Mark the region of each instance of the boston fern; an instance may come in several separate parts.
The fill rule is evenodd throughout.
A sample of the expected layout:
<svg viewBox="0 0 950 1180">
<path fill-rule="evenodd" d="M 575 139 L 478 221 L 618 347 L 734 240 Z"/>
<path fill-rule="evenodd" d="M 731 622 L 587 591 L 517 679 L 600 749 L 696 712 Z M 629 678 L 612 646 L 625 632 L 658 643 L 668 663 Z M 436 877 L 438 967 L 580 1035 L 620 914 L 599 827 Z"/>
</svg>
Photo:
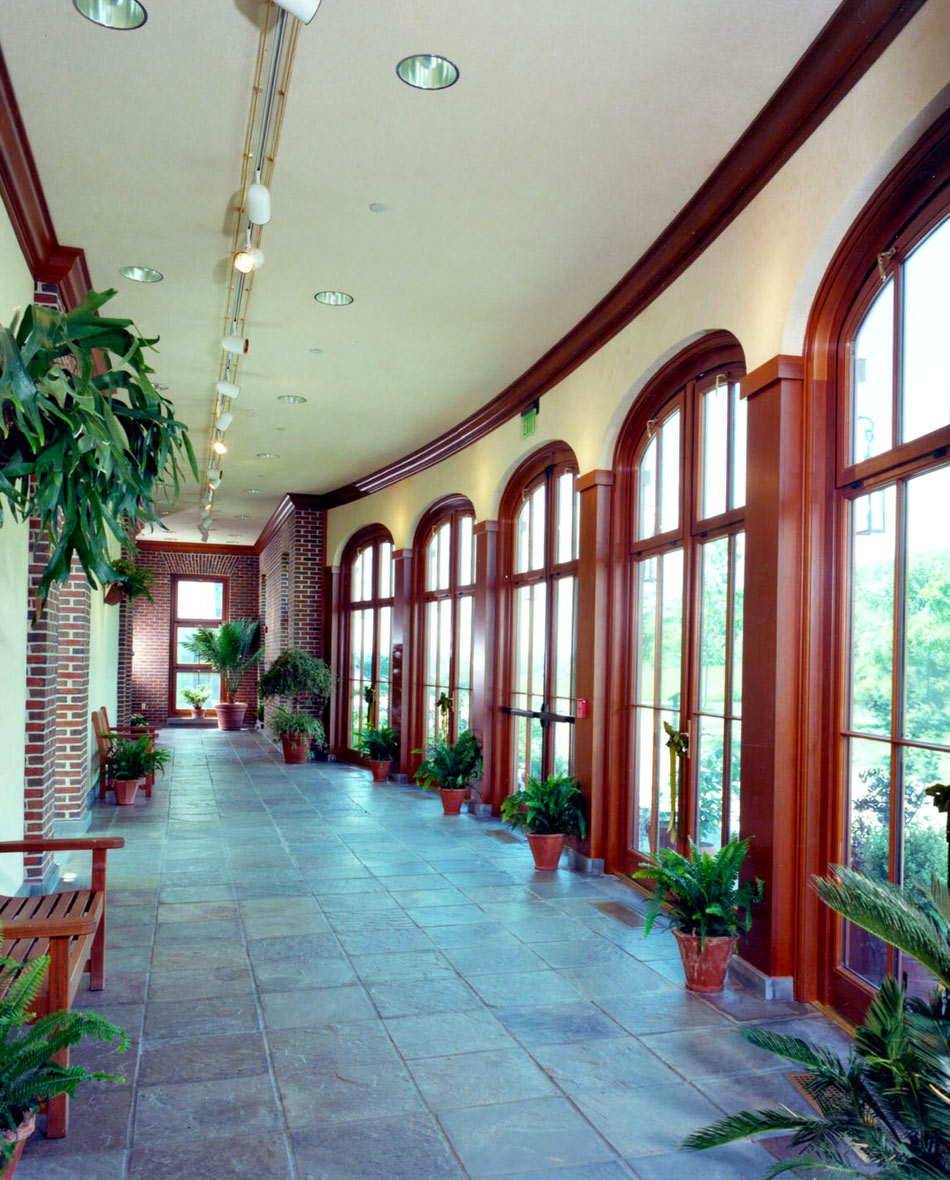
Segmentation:
<svg viewBox="0 0 950 1180">
<path fill-rule="evenodd" d="M 502 819 L 515 829 L 524 828 L 528 833 L 538 835 L 561 834 L 583 838 L 586 834 L 586 823 L 584 813 L 584 800 L 576 778 L 569 775 L 552 775 L 542 781 L 528 776 L 525 788 L 507 797 L 501 804 Z"/>
<path fill-rule="evenodd" d="M 52 583 L 67 581 L 74 553 L 92 585 L 116 580 L 109 548 L 126 540 L 126 523 L 133 519 L 161 524 L 154 500 L 162 483 L 170 500 L 178 497 L 185 462 L 197 480 L 197 467 L 186 427 L 175 418 L 173 404 L 154 390 L 144 350 L 158 342 L 140 337 L 130 320 L 97 316 L 97 312 L 116 292 L 91 293 L 70 313 L 31 305 L 13 330 L 0 326 L 0 489 L 15 519 L 35 517 L 50 545 L 39 587 L 40 604 L 45 601 Z"/>
<path fill-rule="evenodd" d="M 426 758 L 420 765 L 414 776 L 424 789 L 466 789 L 471 786 L 472 780 L 481 774 L 482 766 L 481 747 L 475 735 L 469 730 L 464 730 L 454 745 L 444 741 L 437 741 L 430 749 Z"/>
<path fill-rule="evenodd" d="M 64 1093 L 71 1095 L 82 1082 L 93 1080 L 125 1081 L 121 1077 L 75 1065 L 63 1067 L 54 1060 L 54 1055 L 88 1037 L 108 1042 L 116 1041 L 119 1053 L 127 1049 L 129 1042 L 125 1033 L 98 1013 L 77 1011 L 54 1012 L 30 1024 L 31 1006 L 42 985 L 49 963 L 49 956 L 41 956 L 23 963 L 4 957 L 0 958 L 0 1130 L 14 1131 L 27 1115 L 48 1099 Z M 7 1162 L 13 1155 L 15 1145 L 0 1138 L 0 1160 Z"/>
<path fill-rule="evenodd" d="M 730 1116 L 689 1136 L 683 1147 L 699 1150 L 774 1131 L 793 1132 L 793 1146 L 802 1149 L 796 1158 L 774 1165 L 762 1180 L 799 1168 L 811 1174 L 855 1180 L 868 1174 L 857 1166 L 851 1153 L 856 1148 L 874 1167 L 875 1180 L 933 1180 L 950 1175 L 950 895 L 944 884 L 934 878 L 930 889 L 902 888 L 873 881 L 845 868 L 835 867 L 834 876 L 815 882 L 822 899 L 843 917 L 917 959 L 933 973 L 938 986 L 928 1000 L 907 996 L 905 984 L 888 977 L 874 996 L 847 1061 L 803 1041 L 754 1027 L 744 1033 L 752 1044 L 800 1064 L 806 1071 L 802 1084 L 817 1112 L 800 1116 L 787 1109 L 767 1109 Z"/>
<path fill-rule="evenodd" d="M 632 876 L 653 881 L 655 886 L 647 911 L 644 933 L 648 935 L 665 903 L 672 909 L 671 923 L 680 931 L 699 935 L 704 940 L 710 937 L 735 936 L 748 930 L 751 924 L 751 906 L 763 899 L 764 888 L 762 880 L 739 882 L 739 872 L 748 851 L 749 841 L 734 838 L 713 854 L 703 852 L 690 840 L 688 858 L 673 849 L 663 849 Z"/>
<path fill-rule="evenodd" d="M 393 761 L 398 757 L 400 737 L 399 731 L 391 727 L 385 726 L 375 727 L 369 726 L 363 731 L 358 748 L 360 753 L 371 761 Z"/>
</svg>

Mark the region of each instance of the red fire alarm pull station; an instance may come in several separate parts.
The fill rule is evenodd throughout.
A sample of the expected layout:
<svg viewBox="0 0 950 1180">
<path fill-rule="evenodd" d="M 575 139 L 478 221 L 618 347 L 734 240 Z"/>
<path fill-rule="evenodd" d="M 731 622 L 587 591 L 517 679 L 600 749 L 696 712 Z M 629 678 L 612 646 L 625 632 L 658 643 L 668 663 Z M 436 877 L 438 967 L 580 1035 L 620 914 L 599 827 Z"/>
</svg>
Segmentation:
<svg viewBox="0 0 950 1180">
<path fill-rule="evenodd" d="M 575 715 L 576 719 L 588 719 L 588 713 L 589 703 L 587 699 L 577 699 Z"/>
</svg>

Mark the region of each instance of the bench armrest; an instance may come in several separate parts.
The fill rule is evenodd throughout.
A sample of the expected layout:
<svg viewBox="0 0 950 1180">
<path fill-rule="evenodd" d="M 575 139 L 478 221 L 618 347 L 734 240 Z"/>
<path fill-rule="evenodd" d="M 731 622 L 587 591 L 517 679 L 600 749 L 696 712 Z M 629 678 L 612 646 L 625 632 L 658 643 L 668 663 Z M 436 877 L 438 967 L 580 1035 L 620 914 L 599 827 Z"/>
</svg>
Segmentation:
<svg viewBox="0 0 950 1180">
<path fill-rule="evenodd" d="M 86 850 L 105 850 L 124 847 L 125 842 L 123 837 L 77 837 L 75 838 L 39 838 L 0 842 L 0 853 Z"/>
<path fill-rule="evenodd" d="M 80 936 L 95 932 L 99 924 L 99 917 L 78 917 L 74 918 L 28 919 L 7 919 L 2 924 L 2 933 L 3 941 L 24 938 L 51 938 Z"/>
</svg>

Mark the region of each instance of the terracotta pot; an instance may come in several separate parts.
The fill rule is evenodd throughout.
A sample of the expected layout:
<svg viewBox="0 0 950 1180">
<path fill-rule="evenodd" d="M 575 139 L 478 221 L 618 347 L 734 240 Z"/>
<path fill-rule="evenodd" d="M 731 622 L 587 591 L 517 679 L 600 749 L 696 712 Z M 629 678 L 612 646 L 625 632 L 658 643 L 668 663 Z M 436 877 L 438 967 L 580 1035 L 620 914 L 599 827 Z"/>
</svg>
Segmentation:
<svg viewBox="0 0 950 1180">
<path fill-rule="evenodd" d="M 281 735 L 281 742 L 285 764 L 302 764 L 308 762 L 311 739 L 311 735 L 307 733 L 289 735 Z"/>
<path fill-rule="evenodd" d="M 468 792 L 466 788 L 456 789 L 441 787 L 440 793 L 444 815 L 458 815 L 461 811 L 462 804 Z"/>
<path fill-rule="evenodd" d="M 369 763 L 374 783 L 380 783 L 387 781 L 392 764 L 392 760 L 370 760 Z"/>
<path fill-rule="evenodd" d="M 536 869 L 544 871 L 553 871 L 557 869 L 566 838 L 564 834 L 542 834 L 526 833 L 527 839 L 533 855 Z"/>
<path fill-rule="evenodd" d="M 116 802 L 118 805 L 127 806 L 133 804 L 139 787 L 143 785 L 145 781 L 144 777 L 128 780 L 113 780 L 112 785 L 115 792 Z"/>
<path fill-rule="evenodd" d="M 118 583 L 109 583 L 105 591 L 104 600 L 107 605 L 120 605 L 126 596 L 124 591 Z"/>
<path fill-rule="evenodd" d="M 224 731 L 236 731 L 241 729 L 247 707 L 247 702 L 218 702 L 215 706 L 218 729 Z"/>
<path fill-rule="evenodd" d="M 192 710 L 193 717 L 196 719 L 200 719 L 204 717 L 204 708 L 200 706 L 194 706 Z"/>
<path fill-rule="evenodd" d="M 700 936 L 674 929 L 686 978 L 685 985 L 688 990 L 704 993 L 715 993 L 723 990 L 729 962 L 735 949 L 737 939 L 732 936 L 706 937 L 704 950 Z"/>
<path fill-rule="evenodd" d="M 0 1180 L 11 1180 L 15 1173 L 26 1141 L 33 1133 L 35 1128 L 35 1114 L 31 1113 L 23 1118 L 15 1132 L 9 1131 L 3 1131 L 3 1137 L 9 1143 L 14 1141 L 16 1145 L 13 1156 L 0 1175 Z"/>
</svg>

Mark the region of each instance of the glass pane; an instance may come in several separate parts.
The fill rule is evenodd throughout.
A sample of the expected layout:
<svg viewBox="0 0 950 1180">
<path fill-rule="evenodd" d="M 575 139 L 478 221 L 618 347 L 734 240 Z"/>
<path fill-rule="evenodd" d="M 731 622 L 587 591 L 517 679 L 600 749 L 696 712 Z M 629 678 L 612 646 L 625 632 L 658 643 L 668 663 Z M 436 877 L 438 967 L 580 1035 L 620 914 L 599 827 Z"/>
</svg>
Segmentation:
<svg viewBox="0 0 950 1180">
<path fill-rule="evenodd" d="M 676 530 L 679 526 L 680 461 L 680 413 L 677 409 L 663 424 L 660 431 L 660 460 L 661 476 L 659 522 L 659 533 Z"/>
<path fill-rule="evenodd" d="M 361 567 L 361 581 L 360 600 L 363 601 L 371 599 L 373 595 L 373 567 L 374 551 L 372 547 L 369 547 L 363 551 Z"/>
<path fill-rule="evenodd" d="M 362 641 L 363 637 L 362 622 L 363 612 L 353 611 L 350 617 L 350 678 L 357 678 L 361 675 L 362 659 Z"/>
<path fill-rule="evenodd" d="M 848 743 L 849 760 L 850 852 L 848 863 L 854 869 L 878 881 L 888 881 L 889 872 L 890 747 L 887 743 L 853 738 Z M 853 971 L 875 985 L 879 985 L 886 972 L 886 948 L 884 942 L 846 922 L 844 930 L 844 964 Z"/>
<path fill-rule="evenodd" d="M 568 723 L 553 723 L 550 730 L 553 746 L 553 760 L 552 775 L 571 774 L 572 766 L 572 746 L 574 726 Z"/>
<path fill-rule="evenodd" d="M 220 695 L 220 678 L 209 671 L 197 671 L 193 672 L 175 672 L 175 710 L 189 710 L 193 707 L 183 696 L 184 690 L 193 690 L 203 685 L 211 691 L 211 696 L 205 704 L 205 708 L 213 708 Z"/>
<path fill-rule="evenodd" d="M 653 537 L 657 533 L 656 520 L 656 473 L 658 449 L 658 439 L 654 437 L 645 450 L 639 464 L 638 473 L 637 504 L 637 539 Z"/>
<path fill-rule="evenodd" d="M 357 682 L 351 682 L 350 690 L 349 711 L 350 722 L 349 727 L 351 748 L 355 748 L 359 743 L 361 728 L 362 713 L 365 706 L 363 705 L 361 683 Z"/>
<path fill-rule="evenodd" d="M 652 709 L 638 708 L 634 710 L 636 751 L 635 764 L 635 848 L 643 853 L 651 850 L 650 833 L 653 799 L 654 767 L 654 721 L 655 715 Z"/>
<path fill-rule="evenodd" d="M 852 520 L 851 650 L 851 705 L 850 728 L 869 733 L 890 734 L 893 654 L 894 582 L 896 494 L 893 486 L 856 499 L 851 506 Z"/>
<path fill-rule="evenodd" d="M 460 585 L 469 585 L 473 583 L 475 578 L 474 538 L 473 534 L 474 516 L 464 516 L 459 519 L 459 559 L 458 580 Z"/>
<path fill-rule="evenodd" d="M 545 541 L 546 537 L 545 506 L 546 487 L 542 482 L 531 495 L 531 532 L 530 569 L 540 569 L 544 566 Z"/>
<path fill-rule="evenodd" d="M 473 597 L 469 595 L 458 599 L 458 648 L 456 660 L 456 680 L 458 688 L 471 688 L 472 636 Z M 466 727 L 460 724 L 460 730 Z"/>
<path fill-rule="evenodd" d="M 438 602 L 428 602 L 426 606 L 425 657 L 425 684 L 435 684 L 438 664 Z"/>
<path fill-rule="evenodd" d="M 702 545 L 701 623 L 700 629 L 699 709 L 725 715 L 726 709 L 726 652 L 728 628 L 729 588 L 729 537 L 723 537 Z"/>
<path fill-rule="evenodd" d="M 569 699 L 574 697 L 573 671 L 574 655 L 575 580 L 573 577 L 564 577 L 555 582 L 556 608 L 555 663 L 555 697 Z M 567 712 L 574 712 L 571 707 Z"/>
<path fill-rule="evenodd" d="M 175 662 L 179 664 L 196 664 L 201 662 L 197 656 L 185 645 L 195 634 L 198 628 L 194 627 L 177 626 L 176 631 L 176 653 Z"/>
<path fill-rule="evenodd" d="M 950 217 L 922 242 L 903 265 L 903 410 L 902 441 L 911 440 L 950 423 Z"/>
<path fill-rule="evenodd" d="M 390 665 L 391 657 L 391 629 L 392 607 L 380 607 L 379 612 L 379 678 L 380 682 L 388 682 L 391 677 Z"/>
<path fill-rule="evenodd" d="M 731 386 L 731 395 L 733 402 L 733 484 L 730 504 L 731 508 L 743 506 L 746 502 L 747 458 L 747 401 L 740 397 L 740 385 L 736 383 Z"/>
<path fill-rule="evenodd" d="M 905 700 L 904 737 L 923 742 L 950 746 L 950 527 L 947 522 L 947 508 L 950 503 L 950 467 L 943 467 L 907 481 L 906 550 L 906 637 L 904 682 Z"/>
<path fill-rule="evenodd" d="M 530 754 L 528 761 L 528 774 L 537 779 L 543 778 L 543 747 L 542 728 L 539 720 L 531 717 L 528 721 L 528 735 Z"/>
<path fill-rule="evenodd" d="M 460 734 L 471 727 L 471 695 L 470 691 L 459 689 L 456 694 L 456 735 Z"/>
<path fill-rule="evenodd" d="M 698 755 L 697 785 L 698 795 L 698 838 L 701 847 L 708 851 L 716 850 L 721 846 L 722 836 L 725 748 L 725 722 L 710 717 L 699 717 L 697 737 L 698 748 L 692 752 L 695 759 Z"/>
<path fill-rule="evenodd" d="M 215 620 L 223 620 L 223 602 L 224 586 L 222 582 L 195 581 L 179 580 L 177 584 L 177 617 L 184 619 Z"/>
<path fill-rule="evenodd" d="M 382 542 L 379 547 L 380 570 L 379 575 L 379 598 L 388 598 L 393 596 L 393 546 L 388 542 Z"/>
<path fill-rule="evenodd" d="M 702 439 L 703 471 L 701 516 L 705 518 L 725 512 L 727 507 L 728 459 L 728 421 L 730 392 L 728 384 L 721 384 L 702 395 L 703 435 Z"/>
<path fill-rule="evenodd" d="M 438 565 L 439 534 L 437 530 L 430 538 L 426 548 L 426 565 L 425 588 L 428 592 L 437 588 Z"/>
<path fill-rule="evenodd" d="M 904 884 L 916 883 L 929 886 L 932 874 L 947 883 L 947 816 L 937 810 L 931 797 L 925 795 L 926 788 L 938 783 L 950 783 L 950 753 L 905 746 L 903 750 L 903 865 L 902 878 Z"/>
<path fill-rule="evenodd" d="M 363 599 L 362 578 L 363 556 L 365 551 L 361 551 L 354 557 L 351 574 L 351 602 L 357 602 Z"/>
<path fill-rule="evenodd" d="M 514 662 L 514 692 L 527 693 L 529 689 L 531 618 L 531 586 L 520 586 L 515 591 L 515 641 L 513 649 Z"/>
<path fill-rule="evenodd" d="M 655 658 L 656 636 L 657 582 L 658 561 L 655 557 L 638 563 L 638 591 L 637 598 L 640 604 L 637 641 L 638 655 L 637 683 L 634 697 L 639 703 L 650 704 L 655 701 Z"/>
<path fill-rule="evenodd" d="M 575 475 L 570 472 L 564 472 L 557 479 L 557 518 L 556 563 L 570 562 L 574 556 L 574 516 L 575 498 L 574 491 Z"/>
<path fill-rule="evenodd" d="M 438 684 L 441 690 L 448 692 L 450 685 L 450 666 L 452 643 L 452 604 L 450 599 L 444 599 L 439 602 L 439 655 Z"/>
<path fill-rule="evenodd" d="M 373 678 L 373 657 L 375 640 L 374 631 L 374 613 L 371 609 L 361 612 L 363 637 L 362 648 L 362 665 L 361 670 L 362 678 L 371 683 Z"/>
<path fill-rule="evenodd" d="M 527 499 L 519 512 L 516 522 L 515 551 L 515 572 L 524 572 L 528 569 L 529 553 L 531 501 Z"/>
<path fill-rule="evenodd" d="M 438 530 L 439 545 L 438 550 L 438 589 L 449 589 L 450 579 L 451 549 L 451 524 L 447 521 Z"/>
<path fill-rule="evenodd" d="M 541 695 L 544 691 L 547 654 L 546 583 L 538 583 L 532 586 L 531 608 L 532 620 L 530 686 L 530 691 L 539 697 L 538 703 L 532 708 L 540 708 L 544 704 Z"/>
<path fill-rule="evenodd" d="M 733 583 L 734 587 L 733 652 L 732 711 L 736 715 L 741 713 L 743 669 L 744 583 L 744 561 L 745 539 L 744 533 L 737 533 L 734 539 L 734 568 Z"/>
<path fill-rule="evenodd" d="M 893 368 L 893 282 L 888 280 L 865 315 L 854 339 L 852 369 L 852 462 L 858 462 L 890 449 L 892 444 Z"/>
<path fill-rule="evenodd" d="M 672 788 L 670 750 L 666 747 L 667 735 L 662 722 L 667 721 L 671 726 L 677 727 L 679 717 L 671 712 L 657 711 L 656 753 L 655 757 L 656 773 L 657 826 L 657 849 L 675 847 L 676 839 L 676 831 L 669 831 L 671 810 Z"/>
<path fill-rule="evenodd" d="M 664 555 L 660 560 L 660 573 L 662 592 L 662 600 L 660 668 L 660 702 L 679 709 L 681 696 L 681 668 L 683 613 L 683 552 L 678 550 Z"/>
<path fill-rule="evenodd" d="M 527 752 L 527 719 L 523 717 L 512 717 L 513 735 L 513 786 L 515 790 L 523 790 L 526 782 Z"/>
<path fill-rule="evenodd" d="M 425 733 L 427 743 L 436 743 L 439 738 L 439 725 L 436 706 L 437 694 L 435 688 L 425 688 L 424 699 Z"/>
<path fill-rule="evenodd" d="M 740 782 L 741 760 L 741 721 L 731 721 L 727 723 L 731 742 L 731 774 L 729 808 L 730 812 L 728 834 L 729 839 L 739 836 L 740 820 Z"/>
</svg>

